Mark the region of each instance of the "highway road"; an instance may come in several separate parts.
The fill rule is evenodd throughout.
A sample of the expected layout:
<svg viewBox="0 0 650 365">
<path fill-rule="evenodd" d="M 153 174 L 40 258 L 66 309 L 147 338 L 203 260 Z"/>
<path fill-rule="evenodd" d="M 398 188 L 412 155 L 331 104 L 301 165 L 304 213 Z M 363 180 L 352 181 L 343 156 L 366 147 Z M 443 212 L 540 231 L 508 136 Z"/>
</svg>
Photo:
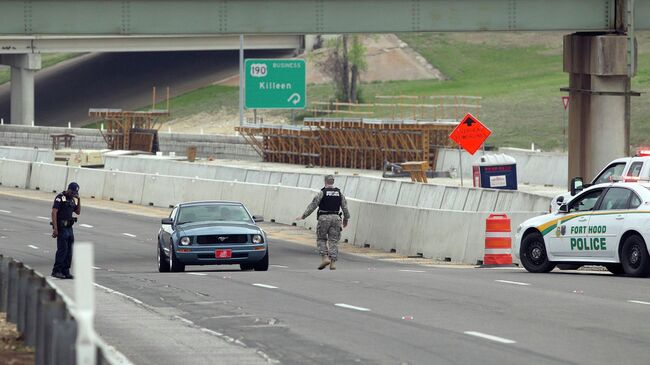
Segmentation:
<svg viewBox="0 0 650 365">
<path fill-rule="evenodd" d="M 104 53 L 87 54 L 40 71 L 36 74 L 35 95 L 35 116 L 37 125 L 50 126 L 66 126 L 69 121 L 74 127 L 83 126 L 88 119 L 88 108 L 116 108 L 131 110 L 151 104 L 153 86 L 157 86 L 157 99 L 161 102 L 165 97 L 165 88 L 169 86 L 172 97 L 215 83 L 238 73 L 239 51 L 196 51 L 192 52 L 156 52 Z M 10 113 L 10 89 L 9 84 L 0 85 L 0 116 L 8 122 Z M 245 57 L 258 58 L 286 57 L 292 55 L 292 51 L 247 51 Z"/>
<path fill-rule="evenodd" d="M 215 364 L 224 363 L 345 364 L 648 364 L 650 341 L 650 279 L 625 278 L 598 271 L 557 271 L 547 274 L 531 274 L 517 268 L 485 269 L 449 266 L 423 266 L 373 258 L 359 254 L 343 253 L 338 270 L 315 270 L 319 259 L 313 247 L 282 232 L 284 228 L 269 223 L 271 268 L 268 272 L 239 272 L 236 267 L 222 266 L 189 267 L 188 273 L 158 273 L 155 264 L 155 237 L 160 221 L 154 215 L 136 215 L 85 206 L 75 232 L 77 241 L 94 241 L 96 249 L 96 275 L 98 302 L 97 329 L 102 336 L 137 364 Z M 51 202 L 17 197 L 16 193 L 32 193 L 3 188 L 0 197 L 0 252 L 20 260 L 44 273 L 50 273 L 55 247 L 48 223 Z M 71 291 L 71 280 L 56 280 L 65 289 Z M 297 215 L 303 207 L 296 206 Z"/>
</svg>

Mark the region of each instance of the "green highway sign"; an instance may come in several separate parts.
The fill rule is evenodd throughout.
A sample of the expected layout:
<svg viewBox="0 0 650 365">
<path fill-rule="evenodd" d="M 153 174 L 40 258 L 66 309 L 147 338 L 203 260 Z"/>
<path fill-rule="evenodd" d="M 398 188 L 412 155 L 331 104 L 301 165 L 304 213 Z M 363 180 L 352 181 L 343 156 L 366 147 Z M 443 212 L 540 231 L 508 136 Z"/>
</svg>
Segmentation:
<svg viewBox="0 0 650 365">
<path fill-rule="evenodd" d="M 250 109 L 304 109 L 306 104 L 306 68 L 305 61 L 301 59 L 246 59 L 245 64 L 245 108 Z"/>
</svg>

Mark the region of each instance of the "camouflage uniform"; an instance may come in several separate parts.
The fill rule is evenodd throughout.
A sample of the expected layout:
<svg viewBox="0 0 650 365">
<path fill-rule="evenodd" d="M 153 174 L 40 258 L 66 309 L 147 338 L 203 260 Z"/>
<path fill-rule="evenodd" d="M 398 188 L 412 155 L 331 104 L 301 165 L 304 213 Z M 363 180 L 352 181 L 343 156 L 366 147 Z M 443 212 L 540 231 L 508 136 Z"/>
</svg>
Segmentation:
<svg viewBox="0 0 650 365">
<path fill-rule="evenodd" d="M 321 214 L 318 216 L 317 233 L 317 246 L 321 256 L 328 256 L 332 261 L 336 261 L 338 256 L 338 242 L 340 239 L 342 227 L 342 221 L 339 214 Z M 303 215 L 303 219 L 309 216 L 314 210 L 320 206 L 321 202 L 325 196 L 326 192 L 320 191 L 307 208 Z M 350 218 L 346 200 L 342 193 L 340 195 L 341 201 L 340 208 L 343 212 L 343 219 L 346 223 Z"/>
</svg>

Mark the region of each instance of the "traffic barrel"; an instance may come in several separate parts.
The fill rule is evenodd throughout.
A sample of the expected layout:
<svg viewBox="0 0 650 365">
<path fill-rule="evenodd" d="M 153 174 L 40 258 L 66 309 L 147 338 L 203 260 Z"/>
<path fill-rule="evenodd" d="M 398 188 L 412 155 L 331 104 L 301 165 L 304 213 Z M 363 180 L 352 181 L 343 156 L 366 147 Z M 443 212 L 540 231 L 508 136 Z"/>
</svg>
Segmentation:
<svg viewBox="0 0 650 365">
<path fill-rule="evenodd" d="M 482 267 L 507 266 L 513 266 L 511 251 L 512 246 L 511 233 L 511 222 L 509 218 L 506 214 L 490 214 L 486 221 L 485 246 L 484 258 Z"/>
</svg>

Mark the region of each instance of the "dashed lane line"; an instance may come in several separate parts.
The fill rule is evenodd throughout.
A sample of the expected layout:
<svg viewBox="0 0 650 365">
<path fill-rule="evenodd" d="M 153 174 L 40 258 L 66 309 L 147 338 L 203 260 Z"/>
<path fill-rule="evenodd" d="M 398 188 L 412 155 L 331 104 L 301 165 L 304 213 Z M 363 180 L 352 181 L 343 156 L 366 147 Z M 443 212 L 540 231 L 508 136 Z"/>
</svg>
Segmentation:
<svg viewBox="0 0 650 365">
<path fill-rule="evenodd" d="M 101 270 L 101 268 L 99 267 L 93 266 L 92 268 L 95 270 Z"/>
<path fill-rule="evenodd" d="M 633 300 L 628 300 L 629 303 L 639 304 L 646 305 L 650 305 L 650 302 L 641 301 Z"/>
<path fill-rule="evenodd" d="M 275 265 L 271 264 L 270 266 L 280 268 L 289 268 L 288 266 L 280 265 Z"/>
<path fill-rule="evenodd" d="M 37 216 L 38 219 L 47 220 L 49 221 L 50 219 L 49 217 Z"/>
<path fill-rule="evenodd" d="M 498 282 L 508 284 L 518 285 L 523 286 L 527 286 L 531 285 L 530 283 L 518 282 L 514 281 L 502 280 L 495 280 L 495 282 Z"/>
<path fill-rule="evenodd" d="M 496 342 L 502 343 L 505 344 L 512 344 L 516 343 L 516 341 L 496 336 L 483 333 L 474 331 L 465 331 L 464 334 L 481 338 Z"/>
<path fill-rule="evenodd" d="M 11 213 L 13 212 L 6 210 L 1 210 L 0 208 L 0 213 L 12 214 Z"/>
<path fill-rule="evenodd" d="M 203 276 L 207 276 L 208 275 L 204 273 L 200 273 L 188 272 L 187 275 Z"/>
<path fill-rule="evenodd" d="M 88 228 L 94 228 L 94 226 L 87 224 L 80 224 L 81 227 Z"/>
<path fill-rule="evenodd" d="M 278 287 L 270 285 L 263 284 L 257 283 L 251 284 L 254 286 L 270 289 L 277 289 Z"/>
<path fill-rule="evenodd" d="M 29 245 L 27 246 L 33 249 L 38 249 L 40 248 L 34 245 Z"/>
<path fill-rule="evenodd" d="M 337 303 L 334 305 L 343 308 L 367 312 L 372 310 L 367 308 L 355 306 L 343 303 Z"/>
<path fill-rule="evenodd" d="M 136 235 L 135 235 L 128 233 L 122 233 L 123 235 L 128 237 L 135 238 L 136 238 Z"/>
<path fill-rule="evenodd" d="M 398 271 L 402 272 L 419 273 L 424 273 L 427 271 L 421 270 L 404 269 L 401 269 Z"/>
</svg>

